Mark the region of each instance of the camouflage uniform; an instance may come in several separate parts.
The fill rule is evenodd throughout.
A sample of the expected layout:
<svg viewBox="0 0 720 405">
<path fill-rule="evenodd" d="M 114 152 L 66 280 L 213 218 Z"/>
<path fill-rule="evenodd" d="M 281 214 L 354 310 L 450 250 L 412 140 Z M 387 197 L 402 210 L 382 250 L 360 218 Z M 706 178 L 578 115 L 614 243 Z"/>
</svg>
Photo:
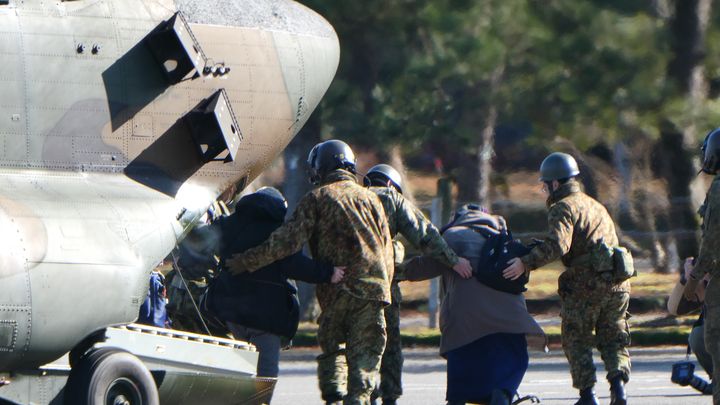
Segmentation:
<svg viewBox="0 0 720 405">
<path fill-rule="evenodd" d="M 182 280 L 177 274 L 177 270 L 173 270 L 167 275 L 168 295 L 168 303 L 167 307 L 168 315 L 172 322 L 173 329 L 203 334 L 208 333 L 202 325 L 198 311 L 195 306 L 199 304 L 201 295 L 204 293 L 207 287 L 207 281 L 203 278 L 190 280 L 186 280 L 187 290 L 183 284 Z M 195 303 L 193 306 L 193 299 Z"/>
<path fill-rule="evenodd" d="M 229 263 L 232 269 L 253 271 L 300 250 L 307 241 L 314 259 L 346 267 L 344 282 L 323 290 L 329 292 L 320 300 L 322 311 L 318 333 L 318 340 L 323 353 L 318 359 L 318 373 L 334 368 L 335 357 L 342 349 L 341 344 L 346 342 L 345 352 L 348 364 L 348 393 L 345 399 L 346 404 L 368 404 L 376 381 L 386 337 L 382 308 L 391 302 L 390 284 L 393 274 L 392 242 L 383 208 L 376 195 L 359 185 L 351 173 L 337 169 L 328 175 L 321 185 L 304 196 L 290 220 L 277 230 L 261 245 L 234 256 Z M 342 398 L 323 398 L 327 401 L 336 401 Z"/>
<path fill-rule="evenodd" d="M 378 195 L 388 219 L 390 234 L 394 238 L 399 234 L 403 235 L 411 244 L 421 249 L 425 255 L 430 256 L 451 267 L 458 263 L 458 258 L 442 237 L 436 227 L 426 218 L 424 214 L 407 200 L 394 187 L 370 187 L 371 191 Z M 393 277 L 391 288 L 392 304 L 384 308 L 387 336 L 387 342 L 380 369 L 381 379 L 379 396 L 385 401 L 395 401 L 402 395 L 402 386 L 401 377 L 403 361 L 400 331 L 400 307 L 402 296 L 397 277 Z M 404 259 L 405 251 L 403 244 L 397 240 L 393 240 L 394 261 L 397 269 Z"/>
<path fill-rule="evenodd" d="M 705 343 L 707 351 L 712 356 L 713 370 L 713 404 L 720 405 L 720 384 L 717 383 L 720 379 L 720 262 L 720 177 L 716 176 L 709 190 L 703 207 L 703 235 L 697 262 L 692 272 L 692 277 L 701 281 L 707 272 L 712 277 L 706 288 L 705 295 L 706 314 L 705 319 Z"/>
<path fill-rule="evenodd" d="M 626 319 L 630 288 L 629 281 L 618 283 L 605 280 L 587 264 L 590 250 L 601 240 L 609 246 L 619 246 L 613 221 L 604 206 L 582 192 L 576 180 L 570 180 L 552 193 L 548 201 L 549 235 L 526 256 L 521 259 L 529 272 L 560 258 L 567 269 L 559 277 L 558 290 L 562 304 L 562 345 L 570 365 L 574 388 L 582 390 L 593 386 L 596 382 L 595 369 L 592 357 L 592 346 L 597 347 L 605 364 L 608 381 L 620 376 L 627 382 L 630 374 L 630 358 L 626 347 L 629 343 L 630 337 Z"/>
</svg>

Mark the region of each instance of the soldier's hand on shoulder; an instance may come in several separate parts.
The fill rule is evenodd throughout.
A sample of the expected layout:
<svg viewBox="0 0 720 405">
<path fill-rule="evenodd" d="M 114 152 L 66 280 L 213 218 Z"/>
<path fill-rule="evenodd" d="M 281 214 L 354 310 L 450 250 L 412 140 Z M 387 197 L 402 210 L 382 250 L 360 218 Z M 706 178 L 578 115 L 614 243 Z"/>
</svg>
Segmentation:
<svg viewBox="0 0 720 405">
<path fill-rule="evenodd" d="M 453 270 L 461 276 L 462 278 L 467 279 L 472 276 L 472 268 L 470 262 L 465 258 L 459 257 L 457 263 L 453 266 Z"/>
</svg>

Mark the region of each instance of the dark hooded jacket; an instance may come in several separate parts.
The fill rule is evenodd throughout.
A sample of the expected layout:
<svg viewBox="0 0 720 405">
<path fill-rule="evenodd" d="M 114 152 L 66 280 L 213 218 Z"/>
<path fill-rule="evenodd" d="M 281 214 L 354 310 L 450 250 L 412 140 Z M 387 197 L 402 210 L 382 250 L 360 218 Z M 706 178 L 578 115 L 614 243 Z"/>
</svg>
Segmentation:
<svg viewBox="0 0 720 405">
<path fill-rule="evenodd" d="M 274 262 L 255 272 L 233 275 L 224 268 L 211 286 L 207 306 L 220 321 L 235 323 L 290 338 L 294 336 L 297 330 L 299 319 L 299 305 L 295 283 L 288 279 L 294 279 L 314 283 L 323 283 L 330 282 L 334 267 L 329 264 L 320 263 L 309 258 L 300 251 L 292 255 Z M 278 193 L 260 191 L 243 197 L 236 206 L 233 214 L 215 221 L 212 226 L 219 228 L 221 235 L 220 257 L 222 268 L 225 260 L 234 254 L 242 252 L 265 241 L 272 232 L 283 224 L 287 210 L 285 202 Z"/>
</svg>

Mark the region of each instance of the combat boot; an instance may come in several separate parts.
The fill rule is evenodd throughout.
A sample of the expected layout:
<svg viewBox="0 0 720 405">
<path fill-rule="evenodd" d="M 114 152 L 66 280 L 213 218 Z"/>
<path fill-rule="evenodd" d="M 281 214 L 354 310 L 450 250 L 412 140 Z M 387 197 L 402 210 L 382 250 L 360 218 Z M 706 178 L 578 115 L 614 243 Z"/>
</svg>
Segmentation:
<svg viewBox="0 0 720 405">
<path fill-rule="evenodd" d="M 580 399 L 574 405 L 599 405 L 595 392 L 593 387 L 590 387 L 580 390 Z"/>
<path fill-rule="evenodd" d="M 610 386 L 611 400 L 610 405 L 627 405 L 627 398 L 624 386 L 624 381 L 622 377 L 623 376 L 619 376 L 610 381 L 611 388 Z"/>
<path fill-rule="evenodd" d="M 491 395 L 491 399 L 488 405 L 511 405 L 511 398 L 505 390 L 499 389 L 494 389 Z"/>
</svg>

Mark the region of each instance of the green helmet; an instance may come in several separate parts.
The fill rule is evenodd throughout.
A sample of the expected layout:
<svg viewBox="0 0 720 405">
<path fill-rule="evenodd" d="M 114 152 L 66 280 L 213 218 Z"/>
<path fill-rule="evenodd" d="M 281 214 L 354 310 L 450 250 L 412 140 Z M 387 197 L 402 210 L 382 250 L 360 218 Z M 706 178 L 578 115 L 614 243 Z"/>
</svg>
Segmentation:
<svg viewBox="0 0 720 405">
<path fill-rule="evenodd" d="M 706 137 L 701 148 L 703 155 L 702 171 L 707 174 L 716 175 L 720 166 L 720 128 L 716 128 L 709 133 Z"/>
<path fill-rule="evenodd" d="M 402 194 L 402 178 L 399 172 L 391 166 L 386 164 L 379 164 L 372 167 L 367 173 L 364 179 L 364 184 L 367 186 L 377 185 L 386 186 L 389 180 L 394 188 L 395 187 L 398 192 Z"/>
<path fill-rule="evenodd" d="M 574 177 L 580 174 L 576 160 L 569 154 L 558 152 L 554 152 L 547 156 L 540 165 L 541 181 L 546 182 L 550 182 L 554 180 L 560 180 Z"/>
</svg>

